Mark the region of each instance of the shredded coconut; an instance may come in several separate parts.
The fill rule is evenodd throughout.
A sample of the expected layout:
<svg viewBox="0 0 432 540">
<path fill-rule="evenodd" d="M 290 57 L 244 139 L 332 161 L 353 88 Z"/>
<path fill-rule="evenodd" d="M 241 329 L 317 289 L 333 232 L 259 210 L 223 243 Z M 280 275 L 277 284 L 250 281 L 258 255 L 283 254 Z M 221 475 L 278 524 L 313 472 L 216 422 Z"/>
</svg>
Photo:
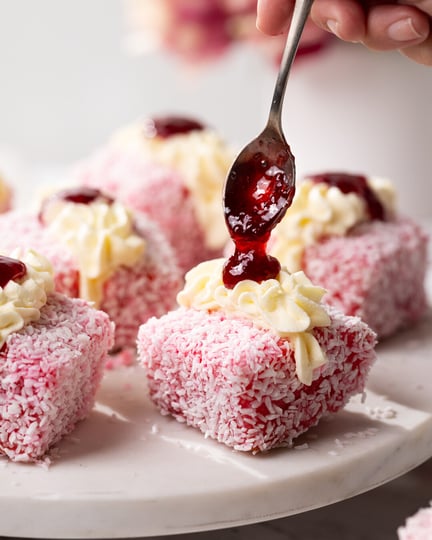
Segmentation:
<svg viewBox="0 0 432 540">
<path fill-rule="evenodd" d="M 315 371 L 311 387 L 304 385 L 297 379 L 292 347 L 287 339 L 279 338 L 272 332 L 258 327 L 244 319 L 226 318 L 222 312 L 209 312 L 180 308 L 158 319 L 153 318 L 141 326 L 138 337 L 138 355 L 147 372 L 150 396 L 163 414 L 170 414 L 178 420 L 201 430 L 203 434 L 240 451 L 264 451 L 274 447 L 291 445 L 293 440 L 318 422 L 323 416 L 337 411 L 345 405 L 351 395 L 362 392 L 368 371 L 375 358 L 375 335 L 359 318 L 350 318 L 330 309 L 331 326 L 313 330 L 314 334 L 328 358 L 328 363 Z"/>
<path fill-rule="evenodd" d="M 55 455 L 55 450 L 45 456 L 46 452 L 64 436 L 71 432 L 77 422 L 87 416 L 93 405 L 96 391 L 103 372 L 103 366 L 107 352 L 113 343 L 113 326 L 105 314 L 92 308 L 84 301 L 77 299 L 73 300 L 55 293 L 49 295 L 47 303 L 41 310 L 40 319 L 9 336 L 6 349 L 0 367 L 1 390 L 0 413 L 2 420 L 0 432 L 0 451 L 14 461 L 34 461 L 47 468 Z M 84 333 L 89 339 L 85 341 L 76 338 Z"/>
</svg>

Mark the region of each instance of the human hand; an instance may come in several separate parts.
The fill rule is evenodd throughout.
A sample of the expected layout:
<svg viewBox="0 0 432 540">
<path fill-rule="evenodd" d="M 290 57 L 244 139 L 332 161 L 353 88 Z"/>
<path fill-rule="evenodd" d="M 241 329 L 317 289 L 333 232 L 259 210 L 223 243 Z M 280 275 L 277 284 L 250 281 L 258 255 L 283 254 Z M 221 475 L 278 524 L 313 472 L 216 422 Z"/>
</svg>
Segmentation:
<svg viewBox="0 0 432 540">
<path fill-rule="evenodd" d="M 398 50 L 404 55 L 418 63 L 432 66 L 432 0 L 315 0 L 311 12 L 311 17 L 317 26 L 334 34 L 342 40 L 352 42 L 360 42 L 370 49 L 375 50 Z M 258 0 L 257 15 L 257 26 L 265 34 L 276 35 L 286 31 L 290 21 L 295 0 Z"/>
</svg>

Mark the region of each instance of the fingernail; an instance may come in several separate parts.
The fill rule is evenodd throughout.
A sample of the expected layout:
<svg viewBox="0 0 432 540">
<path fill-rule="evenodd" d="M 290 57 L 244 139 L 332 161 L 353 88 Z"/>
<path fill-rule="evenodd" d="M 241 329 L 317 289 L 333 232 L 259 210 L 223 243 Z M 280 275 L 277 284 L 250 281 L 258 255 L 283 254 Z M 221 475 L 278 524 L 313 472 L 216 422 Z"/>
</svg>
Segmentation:
<svg viewBox="0 0 432 540">
<path fill-rule="evenodd" d="M 330 19 L 326 23 L 326 25 L 329 31 L 338 37 L 339 37 L 339 32 L 338 34 L 339 29 L 339 25 L 338 21 Z"/>
<path fill-rule="evenodd" d="M 414 26 L 412 18 L 406 18 L 393 23 L 387 28 L 387 33 L 390 38 L 395 41 L 408 41 L 427 36 L 420 33 Z"/>
</svg>

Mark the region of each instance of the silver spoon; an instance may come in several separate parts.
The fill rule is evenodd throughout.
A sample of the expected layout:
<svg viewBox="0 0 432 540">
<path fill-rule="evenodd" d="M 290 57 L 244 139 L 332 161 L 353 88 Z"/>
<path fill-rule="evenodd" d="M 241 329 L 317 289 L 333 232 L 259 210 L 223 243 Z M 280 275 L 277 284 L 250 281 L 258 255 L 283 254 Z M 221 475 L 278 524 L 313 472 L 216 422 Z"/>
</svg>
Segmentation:
<svg viewBox="0 0 432 540">
<path fill-rule="evenodd" d="M 225 220 L 231 236 L 236 246 L 236 251 L 224 267 L 224 280 L 226 285 L 232 286 L 242 279 L 252 279 L 259 281 L 278 273 L 279 263 L 271 257 L 265 254 L 265 246 L 272 230 L 283 217 L 292 200 L 295 190 L 295 161 L 282 130 L 282 108 L 288 76 L 296 53 L 301 35 L 314 0 L 297 0 L 295 6 L 279 71 L 276 82 L 267 125 L 262 132 L 242 150 L 232 165 L 225 184 L 224 195 L 224 204 Z"/>
<path fill-rule="evenodd" d="M 226 180 L 224 200 L 228 226 L 241 234 L 241 229 L 247 228 L 240 216 L 235 216 L 232 212 L 236 213 L 232 203 L 241 198 L 245 186 L 240 185 L 245 182 L 244 173 L 250 174 L 251 162 L 260 169 L 270 169 L 273 165 L 282 170 L 286 177 L 286 190 L 291 189 L 294 196 L 295 174 L 295 166 L 294 159 L 282 130 L 282 109 L 289 72 L 294 59 L 302 32 L 314 0 L 297 0 L 295 7 L 280 67 L 275 86 L 269 115 L 266 127 L 258 137 L 251 141 L 240 153 L 233 164 Z M 268 163 L 263 167 L 264 163 L 259 163 L 264 159 Z M 280 216 L 275 224 L 284 216 Z M 273 216 L 272 223 L 277 216 Z"/>
</svg>

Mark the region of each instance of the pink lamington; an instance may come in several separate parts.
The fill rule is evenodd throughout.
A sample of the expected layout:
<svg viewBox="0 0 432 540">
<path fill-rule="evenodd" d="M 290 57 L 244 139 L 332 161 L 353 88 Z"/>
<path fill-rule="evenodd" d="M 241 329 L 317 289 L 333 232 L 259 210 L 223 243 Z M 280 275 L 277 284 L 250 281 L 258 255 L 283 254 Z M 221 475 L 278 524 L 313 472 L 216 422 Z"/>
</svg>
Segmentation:
<svg viewBox="0 0 432 540">
<path fill-rule="evenodd" d="M 326 238 L 304 250 L 302 262 L 302 268 L 311 281 L 325 288 L 327 293 L 323 300 L 347 314 L 361 317 L 381 338 L 390 335 L 398 329 L 413 323 L 423 316 L 427 308 L 427 299 L 424 285 L 427 268 L 427 255 L 428 237 L 422 228 L 408 217 L 400 217 L 390 221 L 373 221 L 361 224 L 352 229 L 347 236 Z"/>
<path fill-rule="evenodd" d="M 416 514 L 408 518 L 404 526 L 398 529 L 398 536 L 399 540 L 432 540 L 432 507 L 420 509 Z"/>
<path fill-rule="evenodd" d="M 343 315 L 332 308 L 328 308 L 331 326 L 315 329 L 313 333 L 327 357 L 327 363 L 314 370 L 312 384 L 308 386 L 300 382 L 296 374 L 293 348 L 288 339 L 279 337 L 271 331 L 257 327 L 251 320 L 227 317 L 220 311 L 209 312 L 185 308 L 180 308 L 158 319 L 152 318 L 140 328 L 138 336 L 138 357 L 147 372 L 151 398 L 163 414 L 170 414 L 178 420 L 201 430 L 204 434 L 237 450 L 257 452 L 291 444 L 293 440 L 318 422 L 323 415 L 336 412 L 344 406 L 352 395 L 363 391 L 366 377 L 375 358 L 375 334 L 359 319 Z"/>
<path fill-rule="evenodd" d="M 114 340 L 113 326 L 106 314 L 89 306 L 87 302 L 79 299 L 71 299 L 54 292 L 40 311 L 40 319 L 9 335 L 1 353 L 0 381 L 0 453 L 5 454 L 13 461 L 37 461 L 56 443 L 73 429 L 77 422 L 85 418 L 93 406 L 108 350 L 112 347 Z"/>
<path fill-rule="evenodd" d="M 99 307 L 108 314 L 116 326 L 115 348 L 135 347 L 136 336 L 139 325 L 150 317 L 160 315 L 175 307 L 176 295 L 182 284 L 182 277 L 173 253 L 166 239 L 156 226 L 144 215 L 136 213 L 134 217 L 135 232 L 146 240 L 147 245 L 143 258 L 133 267 L 122 266 L 105 282 L 103 290 L 103 299 Z M 15 211 L 0 216 L 0 230 L 4 232 L 0 237 L 0 249 L 7 252 L 19 247 L 25 249 L 32 248 L 49 259 L 54 268 L 54 278 L 56 290 L 71 297 L 77 297 L 79 293 L 79 271 L 74 257 L 40 222 L 37 216 L 24 214 Z"/>
<path fill-rule="evenodd" d="M 73 173 L 74 179 L 78 184 L 99 189 L 114 197 L 132 209 L 145 214 L 159 226 L 175 252 L 178 264 L 183 273 L 202 261 L 216 257 L 222 253 L 222 249 L 213 249 L 207 246 L 202 228 L 197 219 L 191 195 L 180 175 L 172 169 L 144 159 L 138 153 L 108 146 L 78 165 Z"/>
</svg>

